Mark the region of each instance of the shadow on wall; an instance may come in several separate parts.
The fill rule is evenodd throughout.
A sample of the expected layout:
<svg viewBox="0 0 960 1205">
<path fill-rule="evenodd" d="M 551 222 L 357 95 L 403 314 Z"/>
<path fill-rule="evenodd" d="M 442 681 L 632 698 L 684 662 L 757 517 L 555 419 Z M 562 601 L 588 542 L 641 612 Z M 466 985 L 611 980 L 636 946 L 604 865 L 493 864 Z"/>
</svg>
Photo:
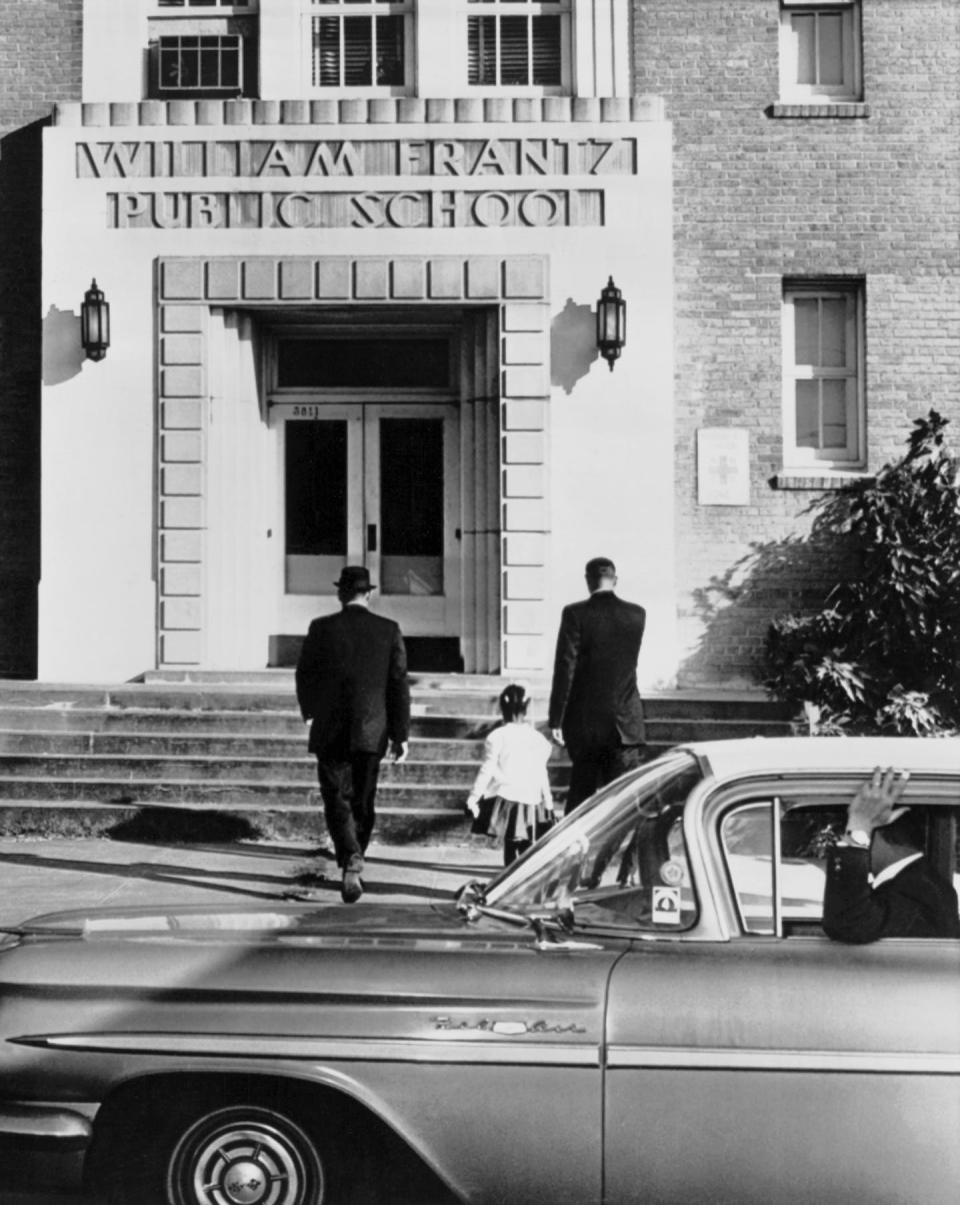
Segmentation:
<svg viewBox="0 0 960 1205">
<path fill-rule="evenodd" d="M 81 345 L 80 328 L 80 317 L 71 311 L 63 311 L 52 305 L 43 321 L 43 351 L 42 378 L 45 386 L 57 385 L 73 378 L 81 372 L 84 361 L 84 353 Z"/>
<path fill-rule="evenodd" d="M 789 536 L 782 540 L 751 544 L 750 551 L 733 563 L 722 575 L 712 577 L 706 586 L 693 591 L 686 618 L 697 623 L 701 633 L 696 649 L 683 661 L 678 672 L 679 687 L 716 686 L 758 686 L 764 675 L 764 644 L 771 621 L 790 613 L 807 613 L 820 609 L 832 588 L 850 573 L 854 565 L 850 554 L 833 535 L 815 528 L 809 534 Z"/>
<path fill-rule="evenodd" d="M 569 297 L 564 308 L 553 320 L 551 326 L 551 384 L 562 387 L 569 396 L 577 382 L 589 372 L 591 364 L 599 358 L 596 342 L 596 312 L 589 306 L 575 304 Z"/>
</svg>

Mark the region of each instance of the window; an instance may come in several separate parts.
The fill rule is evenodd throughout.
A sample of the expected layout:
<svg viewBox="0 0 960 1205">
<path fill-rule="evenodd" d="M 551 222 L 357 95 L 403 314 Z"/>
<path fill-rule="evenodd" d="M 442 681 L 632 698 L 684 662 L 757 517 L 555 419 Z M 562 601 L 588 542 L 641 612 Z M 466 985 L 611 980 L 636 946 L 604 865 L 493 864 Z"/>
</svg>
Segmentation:
<svg viewBox="0 0 960 1205">
<path fill-rule="evenodd" d="M 780 34 L 781 96 L 788 100 L 818 102 L 844 100 L 861 99 L 859 3 L 833 1 L 817 3 L 800 3 L 796 0 L 782 0 Z"/>
<path fill-rule="evenodd" d="M 162 95 L 177 93 L 212 92 L 239 95 L 242 85 L 242 40 L 238 35 L 178 35 L 162 36 L 157 40 L 159 88 Z"/>
<path fill-rule="evenodd" d="M 576 820 L 565 824 L 563 841 L 537 846 L 501 874 L 487 889 L 485 902 L 497 908 L 529 915 L 551 915 L 573 909 L 578 924 L 601 928 L 655 931 L 682 931 L 697 923 L 698 905 L 683 832 L 684 809 L 690 793 L 703 781 L 702 768 L 690 754 L 680 751 L 656 760 L 640 773 L 619 779 L 601 790 L 578 811 Z"/>
<path fill-rule="evenodd" d="M 742 802 L 722 816 L 720 835 L 728 876 L 738 908 L 741 927 L 744 933 L 771 936 L 822 935 L 823 905 L 828 855 L 846 828 L 848 805 L 859 783 L 833 789 L 818 788 L 816 803 L 801 790 L 799 797 L 771 796 Z M 940 877 L 960 888 L 958 829 L 955 784 L 944 783 L 924 788 L 927 798 L 909 802 L 926 859 Z"/>
<path fill-rule="evenodd" d="M 865 462 L 863 382 L 863 282 L 841 282 L 837 284 L 788 284 L 784 289 L 783 324 L 784 380 L 784 462 L 787 467 L 861 467 Z"/>
<path fill-rule="evenodd" d="M 472 9 L 468 17 L 468 84 L 472 87 L 527 87 L 556 92 L 569 88 L 569 40 L 570 0 L 467 0 Z"/>
<path fill-rule="evenodd" d="M 408 56 L 413 41 L 409 24 L 412 20 L 412 0 L 313 0 L 312 9 L 317 10 L 311 15 L 309 37 L 312 87 L 317 88 L 375 88 L 404 89 L 412 74 Z"/>
<path fill-rule="evenodd" d="M 163 99 L 192 99 L 202 97 L 231 97 L 256 95 L 258 73 L 258 0 L 167 0 L 154 0 L 155 8 L 148 21 L 150 74 L 149 95 Z"/>
</svg>

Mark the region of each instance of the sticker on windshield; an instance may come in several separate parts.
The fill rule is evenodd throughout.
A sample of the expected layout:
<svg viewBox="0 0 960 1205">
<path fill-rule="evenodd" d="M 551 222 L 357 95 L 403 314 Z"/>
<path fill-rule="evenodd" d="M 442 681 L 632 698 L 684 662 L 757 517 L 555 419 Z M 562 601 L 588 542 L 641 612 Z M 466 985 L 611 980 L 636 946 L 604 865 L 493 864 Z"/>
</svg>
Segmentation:
<svg viewBox="0 0 960 1205">
<path fill-rule="evenodd" d="M 652 920 L 654 924 L 667 925 L 676 925 L 681 923 L 681 895 L 679 887 L 667 886 L 654 886 L 652 890 Z"/>
<path fill-rule="evenodd" d="M 674 887 L 679 886 L 683 883 L 684 875 L 684 867 L 679 861 L 673 860 L 667 860 L 660 868 L 659 874 L 664 883 Z"/>
</svg>

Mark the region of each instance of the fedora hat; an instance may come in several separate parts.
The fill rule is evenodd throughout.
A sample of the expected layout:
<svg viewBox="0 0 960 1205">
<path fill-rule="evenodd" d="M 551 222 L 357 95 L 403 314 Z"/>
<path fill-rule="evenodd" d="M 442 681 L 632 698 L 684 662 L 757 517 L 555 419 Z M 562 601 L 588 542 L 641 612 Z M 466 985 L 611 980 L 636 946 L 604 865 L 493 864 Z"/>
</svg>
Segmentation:
<svg viewBox="0 0 960 1205">
<path fill-rule="evenodd" d="M 351 590 L 355 592 L 366 592 L 375 588 L 370 578 L 369 570 L 364 566 L 344 566 L 341 571 L 339 579 L 332 584 L 339 590 Z"/>
</svg>

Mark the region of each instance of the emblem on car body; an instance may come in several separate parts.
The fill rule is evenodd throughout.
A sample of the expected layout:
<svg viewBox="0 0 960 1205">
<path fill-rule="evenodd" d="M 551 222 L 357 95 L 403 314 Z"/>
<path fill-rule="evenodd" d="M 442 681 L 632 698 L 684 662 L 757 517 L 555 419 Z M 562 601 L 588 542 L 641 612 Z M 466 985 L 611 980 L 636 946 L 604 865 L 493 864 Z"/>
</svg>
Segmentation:
<svg viewBox="0 0 960 1205">
<path fill-rule="evenodd" d="M 532 1033 L 585 1033 L 587 1028 L 576 1023 L 565 1024 L 551 1024 L 542 1019 L 533 1022 L 502 1020 L 483 1018 L 476 1020 L 459 1020 L 442 1015 L 431 1018 L 437 1030 L 458 1031 L 471 1031 L 488 1032 L 506 1036 L 520 1036 Z"/>
</svg>

